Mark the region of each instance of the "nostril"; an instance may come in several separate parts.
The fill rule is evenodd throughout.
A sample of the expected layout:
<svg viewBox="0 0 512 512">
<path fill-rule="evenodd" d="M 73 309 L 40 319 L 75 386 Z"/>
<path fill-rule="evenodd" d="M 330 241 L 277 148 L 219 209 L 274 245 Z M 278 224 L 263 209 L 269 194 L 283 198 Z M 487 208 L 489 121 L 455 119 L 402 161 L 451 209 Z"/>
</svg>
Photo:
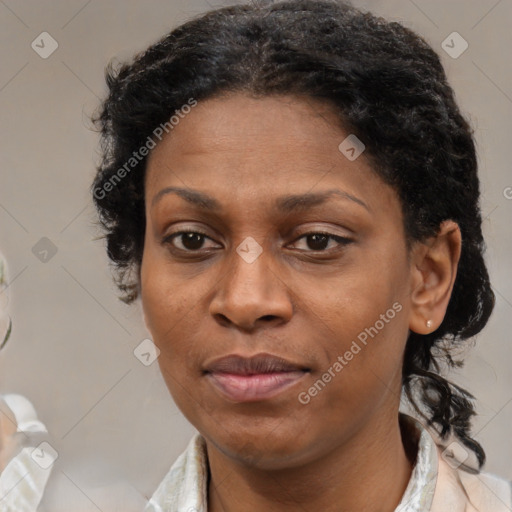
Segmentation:
<svg viewBox="0 0 512 512">
<path fill-rule="evenodd" d="M 214 315 L 220 325 L 224 326 L 228 326 L 232 323 L 231 322 L 225 315 L 221 313 L 218 313 Z"/>
</svg>

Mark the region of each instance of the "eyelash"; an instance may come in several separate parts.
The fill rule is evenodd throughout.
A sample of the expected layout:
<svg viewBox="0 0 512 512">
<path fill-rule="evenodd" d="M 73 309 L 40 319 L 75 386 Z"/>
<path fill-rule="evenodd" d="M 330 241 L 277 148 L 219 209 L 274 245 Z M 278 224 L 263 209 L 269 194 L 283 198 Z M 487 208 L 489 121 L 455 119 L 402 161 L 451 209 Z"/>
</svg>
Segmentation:
<svg viewBox="0 0 512 512">
<path fill-rule="evenodd" d="M 197 230 L 183 230 L 171 234 L 165 237 L 163 241 L 164 244 L 170 245 L 175 249 L 182 252 L 193 254 L 199 254 L 202 249 L 194 250 L 183 249 L 175 247 L 172 243 L 173 240 L 181 235 L 190 234 L 200 235 L 211 240 L 213 240 L 206 234 Z M 337 242 L 339 246 L 333 250 L 336 251 L 341 247 L 348 245 L 354 241 L 351 239 L 323 231 L 312 231 L 303 234 L 295 240 L 295 242 L 312 235 L 322 235 Z M 325 250 L 301 250 L 302 252 L 323 253 L 329 253 L 334 251 L 327 249 Z"/>
</svg>

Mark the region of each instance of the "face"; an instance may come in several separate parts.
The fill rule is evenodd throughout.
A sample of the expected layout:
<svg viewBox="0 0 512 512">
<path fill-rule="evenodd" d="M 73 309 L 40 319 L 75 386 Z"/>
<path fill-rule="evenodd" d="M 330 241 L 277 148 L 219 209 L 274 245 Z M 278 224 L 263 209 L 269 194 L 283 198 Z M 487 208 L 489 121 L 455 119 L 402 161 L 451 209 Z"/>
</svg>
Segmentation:
<svg viewBox="0 0 512 512">
<path fill-rule="evenodd" d="M 363 429 L 397 416 L 401 381 L 402 358 L 409 327 L 411 280 L 400 204 L 396 192 L 384 183 L 372 169 L 364 153 L 352 162 L 337 147 L 351 133 L 343 130 L 328 105 L 309 99 L 287 96 L 256 99 L 238 93 L 201 102 L 153 149 L 148 160 L 145 186 L 146 228 L 141 274 L 141 295 L 146 324 L 160 352 L 159 363 L 164 379 L 178 407 L 204 437 L 226 455 L 241 460 L 260 452 L 260 465 L 275 468 L 305 462 L 329 453 L 333 446 L 344 444 Z M 285 371 L 264 375 L 234 375 L 231 367 L 217 367 L 217 372 L 205 372 L 219 358 L 231 355 L 247 357 L 263 353 L 282 358 L 292 365 Z"/>
</svg>

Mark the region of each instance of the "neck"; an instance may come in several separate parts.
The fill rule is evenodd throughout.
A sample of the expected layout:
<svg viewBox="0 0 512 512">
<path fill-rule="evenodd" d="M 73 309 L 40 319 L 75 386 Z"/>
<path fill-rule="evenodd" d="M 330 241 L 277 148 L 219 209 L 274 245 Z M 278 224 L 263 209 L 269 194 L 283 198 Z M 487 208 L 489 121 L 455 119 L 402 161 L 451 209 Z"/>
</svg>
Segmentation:
<svg viewBox="0 0 512 512">
<path fill-rule="evenodd" d="M 403 443 L 398 415 L 383 421 L 383 417 L 375 417 L 344 444 L 334 447 L 329 454 L 302 466 L 277 470 L 265 470 L 240 464 L 227 457 L 207 442 L 210 475 L 208 489 L 208 512 L 233 512 L 243 510 L 249 512 L 295 512 L 298 507 L 305 510 L 321 510 L 325 512 L 347 512 L 357 510 L 371 510 L 375 512 L 393 512 L 401 500 L 411 476 L 414 454 L 407 453 Z"/>
</svg>

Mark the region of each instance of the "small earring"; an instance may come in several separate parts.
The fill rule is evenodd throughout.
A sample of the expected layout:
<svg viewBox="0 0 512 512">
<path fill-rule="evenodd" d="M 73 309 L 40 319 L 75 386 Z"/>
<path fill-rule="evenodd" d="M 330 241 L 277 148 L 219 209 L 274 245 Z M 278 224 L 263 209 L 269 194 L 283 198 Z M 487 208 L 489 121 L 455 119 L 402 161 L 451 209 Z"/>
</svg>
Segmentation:
<svg viewBox="0 0 512 512">
<path fill-rule="evenodd" d="M 432 326 L 432 322 L 431 320 L 427 320 L 426 323 L 427 328 L 431 328 Z"/>
</svg>

